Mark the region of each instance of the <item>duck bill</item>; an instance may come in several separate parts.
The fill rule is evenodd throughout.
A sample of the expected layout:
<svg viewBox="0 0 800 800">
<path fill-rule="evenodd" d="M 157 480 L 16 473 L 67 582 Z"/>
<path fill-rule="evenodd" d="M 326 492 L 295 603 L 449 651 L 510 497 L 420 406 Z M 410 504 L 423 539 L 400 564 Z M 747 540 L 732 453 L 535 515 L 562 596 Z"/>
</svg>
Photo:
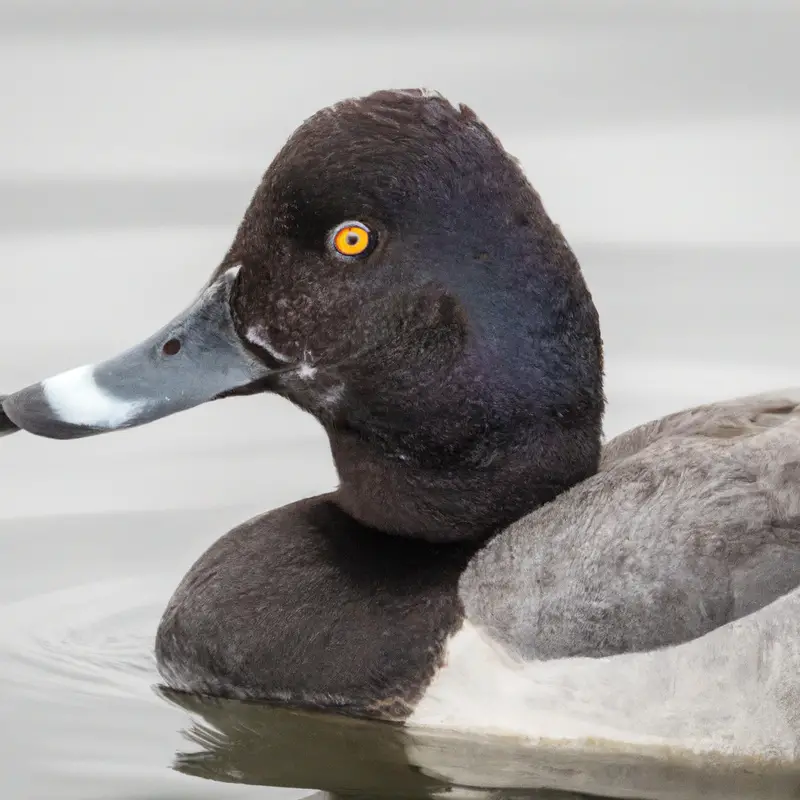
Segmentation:
<svg viewBox="0 0 800 800">
<path fill-rule="evenodd" d="M 232 268 L 213 281 L 190 307 L 149 339 L 115 357 L 101 363 L 79 367 L 30 386 L 5 398 L 1 409 L 13 425 L 36 435 L 59 439 L 77 438 L 145 424 L 247 387 L 265 378 L 271 372 L 244 345 L 235 330 L 230 303 L 231 292 L 238 268 Z"/>
</svg>

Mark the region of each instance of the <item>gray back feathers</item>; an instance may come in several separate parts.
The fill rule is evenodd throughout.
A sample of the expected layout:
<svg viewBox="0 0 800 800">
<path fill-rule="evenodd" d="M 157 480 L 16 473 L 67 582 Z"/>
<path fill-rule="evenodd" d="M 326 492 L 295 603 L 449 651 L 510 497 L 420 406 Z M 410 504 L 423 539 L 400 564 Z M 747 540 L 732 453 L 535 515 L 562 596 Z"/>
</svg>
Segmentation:
<svg viewBox="0 0 800 800">
<path fill-rule="evenodd" d="M 577 655 L 600 656 L 652 649 L 688 641 L 767 605 L 800 583 L 800 389 L 694 408 L 641 426 L 610 441 L 604 451 L 600 472 L 506 529 L 477 554 L 462 577 L 460 590 L 467 617 L 525 659 L 548 659 Z"/>
</svg>

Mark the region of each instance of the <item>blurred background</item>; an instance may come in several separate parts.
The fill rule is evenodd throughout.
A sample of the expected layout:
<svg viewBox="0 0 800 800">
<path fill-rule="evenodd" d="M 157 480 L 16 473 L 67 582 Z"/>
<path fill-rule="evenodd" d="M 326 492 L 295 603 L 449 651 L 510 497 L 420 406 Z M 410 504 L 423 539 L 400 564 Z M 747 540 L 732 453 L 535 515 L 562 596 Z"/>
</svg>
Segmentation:
<svg viewBox="0 0 800 800">
<path fill-rule="evenodd" d="M 517 156 L 578 254 L 602 317 L 607 356 L 608 435 L 692 403 L 800 383 L 798 300 L 800 293 L 800 48 L 800 5 L 794 0 L 535 0 L 366 2 L 357 0 L 0 0 L 0 392 L 8 392 L 70 367 L 102 358 L 148 335 L 188 304 L 223 255 L 253 190 L 276 150 L 298 123 L 323 105 L 379 88 L 425 86 L 471 106 Z M 0 758 L 0 776 L 17 775 L 7 797 L 111 797 L 119 778 L 150 781 L 137 797 L 192 797 L 166 770 L 177 722 L 129 708 L 112 723 L 95 698 L 55 712 L 51 696 L 64 690 L 65 659 L 83 692 L 103 681 L 116 685 L 140 668 L 150 679 L 150 644 L 160 610 L 180 576 L 206 545 L 242 517 L 330 488 L 336 483 L 325 439 L 314 421 L 280 400 L 255 397 L 214 403 L 130 432 L 72 442 L 53 442 L 20 434 L 2 439 L 0 484 L 0 666 L 22 689 L 3 705 L 16 741 Z"/>
</svg>

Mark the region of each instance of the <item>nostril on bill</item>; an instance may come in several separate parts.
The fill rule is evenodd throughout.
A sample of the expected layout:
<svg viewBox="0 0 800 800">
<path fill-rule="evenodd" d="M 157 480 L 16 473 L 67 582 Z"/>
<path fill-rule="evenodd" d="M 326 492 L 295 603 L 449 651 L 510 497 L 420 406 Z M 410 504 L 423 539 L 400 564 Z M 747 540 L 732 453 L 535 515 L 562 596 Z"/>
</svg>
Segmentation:
<svg viewBox="0 0 800 800">
<path fill-rule="evenodd" d="M 172 338 L 165 343 L 162 348 L 163 355 L 170 356 L 176 355 L 181 349 L 181 344 L 180 340 L 176 338 Z"/>
</svg>

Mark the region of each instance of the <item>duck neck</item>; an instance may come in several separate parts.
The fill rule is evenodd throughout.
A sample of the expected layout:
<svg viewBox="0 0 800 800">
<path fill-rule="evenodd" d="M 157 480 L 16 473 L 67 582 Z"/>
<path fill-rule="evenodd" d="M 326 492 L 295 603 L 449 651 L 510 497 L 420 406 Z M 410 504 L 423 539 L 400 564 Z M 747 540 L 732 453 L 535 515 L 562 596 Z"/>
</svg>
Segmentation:
<svg viewBox="0 0 800 800">
<path fill-rule="evenodd" d="M 503 405 L 489 405 L 486 395 L 503 393 L 488 380 L 482 384 L 483 394 L 440 406 L 410 390 L 409 401 L 377 421 L 368 419 L 356 427 L 341 425 L 328 431 L 332 452 L 341 483 L 334 499 L 340 508 L 363 524 L 385 532 L 442 542 L 486 538 L 597 471 L 601 449 L 602 389 L 595 386 L 554 403 L 537 404 L 535 393 L 527 404 L 515 398 Z M 402 426 L 386 425 L 386 419 L 403 420 Z"/>
</svg>

